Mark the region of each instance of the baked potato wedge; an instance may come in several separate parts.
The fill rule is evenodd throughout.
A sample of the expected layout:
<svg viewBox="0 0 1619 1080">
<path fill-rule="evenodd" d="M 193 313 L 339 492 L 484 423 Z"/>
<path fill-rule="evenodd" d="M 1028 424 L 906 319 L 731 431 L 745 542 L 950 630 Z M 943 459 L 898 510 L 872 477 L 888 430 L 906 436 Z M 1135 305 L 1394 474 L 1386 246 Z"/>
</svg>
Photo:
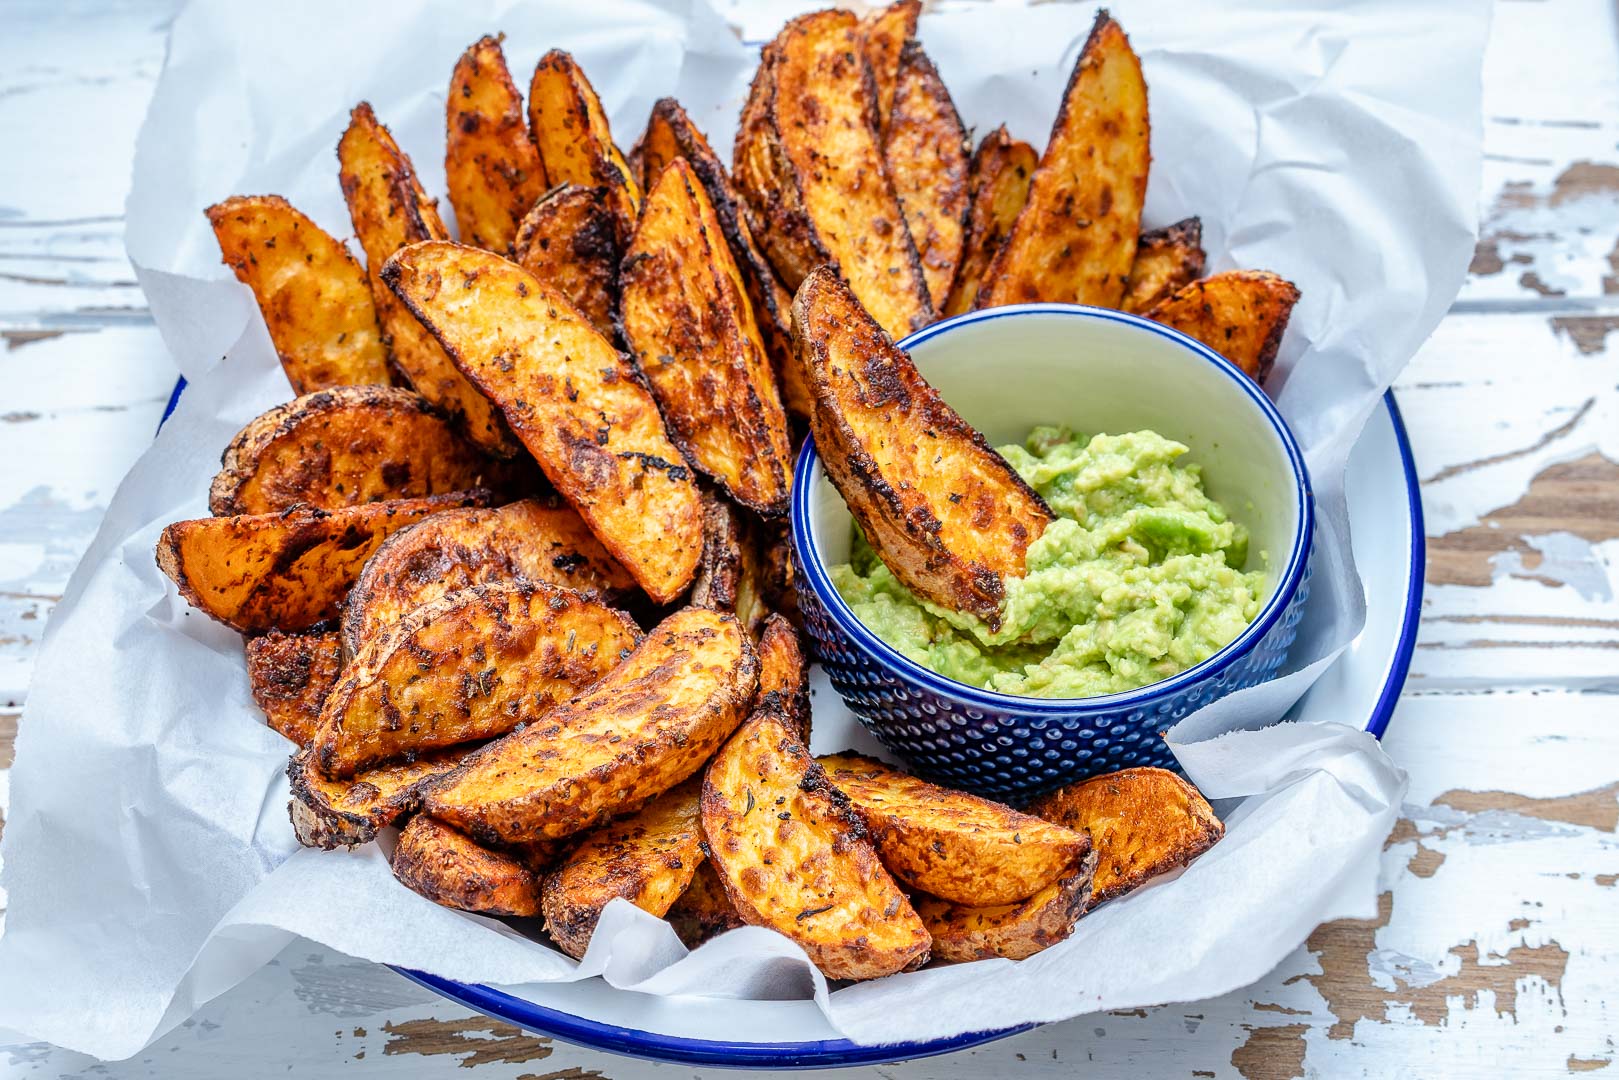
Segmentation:
<svg viewBox="0 0 1619 1080">
<path fill-rule="evenodd" d="M 410 499 L 376 502 L 330 510 L 295 508 L 279 513 L 204 518 L 171 523 L 161 533 L 155 552 L 158 567 L 175 583 L 186 602 L 213 618 L 244 633 L 303 630 L 338 614 L 343 598 L 373 551 L 392 533 L 439 511 L 488 504 L 488 492 L 472 491 Z"/>
<path fill-rule="evenodd" d="M 426 782 L 453 769 L 478 743 L 425 753 L 413 759 L 388 763 L 361 771 L 348 780 L 327 777 L 314 766 L 312 751 L 306 748 L 291 756 L 287 770 L 292 797 L 289 810 L 297 839 L 305 846 L 326 849 L 357 846 L 374 840 L 381 829 L 399 822 L 418 808 Z"/>
<path fill-rule="evenodd" d="M 886 130 L 898 91 L 902 53 L 907 43 L 915 37 L 922 6 L 921 0 L 899 0 L 865 15 L 860 24 L 862 51 L 872 71 L 875 88 L 875 102 L 879 130 Z"/>
<path fill-rule="evenodd" d="M 344 245 L 278 195 L 232 197 L 208 208 L 206 212 L 219 243 L 224 263 L 252 290 L 284 370 L 296 395 L 339 385 L 389 384 L 386 349 L 366 275 Z"/>
<path fill-rule="evenodd" d="M 344 386 L 315 392 L 275 407 L 248 424 L 227 446 L 210 490 L 210 511 L 217 516 L 279 512 L 297 506 L 331 509 L 387 499 L 414 498 L 495 485 L 496 464 L 461 437 L 425 399 L 412 391 L 382 386 Z"/>
<path fill-rule="evenodd" d="M 972 427 L 962 420 L 921 376 L 905 352 L 897 348 L 830 267 L 822 267 L 808 277 L 795 298 L 794 317 L 800 360 L 811 377 L 816 400 L 811 429 L 829 475 L 879 556 L 911 590 L 940 605 L 977 616 L 993 627 L 999 627 L 1005 578 L 1024 574 L 1026 550 L 1052 519 L 1049 509 Z"/>
<path fill-rule="evenodd" d="M 334 632 L 298 634 L 273 632 L 247 640 L 245 645 L 250 691 L 255 702 L 265 713 L 268 726 L 299 746 L 305 745 L 313 733 L 325 698 L 336 681 L 342 667 L 342 650 L 339 636 Z"/>
<path fill-rule="evenodd" d="M 599 543 L 573 508 L 557 500 L 527 499 L 493 509 L 475 508 L 446 511 L 389 537 L 371 556 L 344 602 L 341 629 L 345 653 L 353 657 L 367 641 L 415 609 L 454 591 L 494 582 L 522 580 L 547 583 L 613 599 L 630 593 L 635 583 Z"/>
<path fill-rule="evenodd" d="M 734 617 L 688 607 L 664 619 L 607 677 L 540 720 L 474 754 L 461 767 L 435 783 L 426 798 L 429 812 L 485 842 L 515 843 L 570 835 L 637 808 L 694 774 L 742 720 L 757 684 L 757 661 L 752 647 Z"/>
<path fill-rule="evenodd" d="M 790 449 L 786 416 L 743 282 L 708 197 L 685 158 L 675 158 L 647 194 L 641 217 L 620 269 L 620 324 L 624 339 L 650 385 L 665 420 L 670 437 L 693 466 L 719 484 L 734 501 L 767 515 L 784 513 L 788 497 Z"/>
<path fill-rule="evenodd" d="M 1159 875 L 1187 865 L 1224 836 L 1224 825 L 1197 789 L 1175 773 L 1158 768 L 1138 767 L 1094 777 L 1041 796 L 1028 806 L 1028 812 L 1074 830 L 1086 830 L 1098 855 L 1092 906 L 1118 898 Z"/>
<path fill-rule="evenodd" d="M 1103 9 L 1098 16 L 1073 71 L 1044 154 L 1033 175 L 1027 201 L 986 274 L 975 304 L 980 308 L 1036 301 L 1067 302 L 1115 308 L 1120 306 L 1136 251 L 1150 159 L 1147 89 L 1137 57 L 1119 25 Z"/>
<path fill-rule="evenodd" d="M 1293 308 L 1301 295 L 1296 286 L 1275 274 L 1261 271 L 1227 271 L 1190 283 L 1145 313 L 1146 317 L 1193 337 L 1224 356 L 1259 383 L 1270 373 Z"/>
<path fill-rule="evenodd" d="M 445 906 L 493 916 L 534 916 L 540 913 L 541 877 L 520 854 L 483 847 L 450 826 L 424 815 L 416 815 L 402 828 L 392 858 L 392 870 L 397 880 L 424 897 Z"/>
<path fill-rule="evenodd" d="M 487 452 L 507 459 L 519 450 L 494 406 L 467 382 L 428 331 L 405 309 L 380 279 L 380 270 L 392 254 L 409 243 L 448 237 L 434 202 L 425 195 L 410 161 L 365 102 L 351 112 L 351 121 L 339 144 L 340 181 L 356 235 L 365 251 L 373 296 L 392 362 L 416 391 L 462 426 L 468 438 Z"/>
<path fill-rule="evenodd" d="M 1023 901 L 1079 865 L 1092 846 L 1085 835 L 972 795 L 931 784 L 877 760 L 850 752 L 818 758 L 832 783 L 851 800 L 887 869 L 902 883 L 950 902 L 984 906 Z"/>
<path fill-rule="evenodd" d="M 1040 157 L 1029 143 L 1013 139 L 1002 125 L 981 140 L 972 160 L 969 177 L 970 203 L 962 258 L 944 310 L 945 316 L 955 316 L 973 309 L 984 274 L 1001 247 L 1028 198 L 1030 181 Z"/>
<path fill-rule="evenodd" d="M 603 336 L 611 338 L 616 332 L 614 317 L 617 307 L 619 261 L 622 254 L 608 188 L 564 184 L 552 189 L 532 205 L 517 231 L 514 247 L 515 260 L 539 280 L 550 285 L 573 304 Z"/>
<path fill-rule="evenodd" d="M 608 673 L 641 638 L 629 616 L 566 588 L 526 581 L 492 583 L 450 593 L 414 610 L 362 645 L 327 698 L 311 747 L 317 767 L 327 776 L 344 778 L 374 764 L 464 742 L 499 736 L 522 724 L 533 724 L 555 705 L 570 698 Z"/>
<path fill-rule="evenodd" d="M 827 10 L 796 17 L 765 48 L 740 120 L 734 156 L 735 183 L 762 225 L 761 242 L 785 285 L 795 290 L 813 268 L 830 262 L 843 275 L 879 324 L 897 337 L 933 322 L 934 314 L 921 264 L 883 156 L 875 123 L 875 91 L 869 65 L 862 59 L 859 22 L 848 10 Z"/>
<path fill-rule="evenodd" d="M 809 691 L 809 675 L 798 631 L 784 616 L 773 612 L 764 621 L 757 648 L 760 666 L 760 675 L 756 707 L 770 703 L 779 710 L 805 745 L 810 744 L 811 710 Z"/>
<path fill-rule="evenodd" d="M 568 956 L 583 957 L 603 909 L 613 898 L 622 898 L 660 918 L 686 889 L 704 859 L 699 817 L 700 776 L 694 776 L 652 800 L 636 813 L 593 830 L 543 882 L 542 903 L 546 930 Z"/>
<path fill-rule="evenodd" d="M 1121 309 L 1135 314 L 1149 310 L 1203 275 L 1206 256 L 1201 244 L 1201 220 L 1194 215 L 1166 227 L 1141 233 Z"/>
<path fill-rule="evenodd" d="M 706 857 L 695 871 L 687 888 L 668 910 L 666 918 L 687 949 L 694 949 L 722 932 L 745 925 L 726 893 L 711 863 Z"/>
<path fill-rule="evenodd" d="M 688 600 L 689 605 L 723 613 L 736 613 L 744 569 L 743 534 L 745 526 L 738 511 L 721 496 L 705 493 L 704 506 L 704 552 Z"/>
<path fill-rule="evenodd" d="M 669 438 L 652 395 L 635 366 L 596 331 L 576 308 L 519 266 L 489 253 L 446 243 L 426 243 L 401 251 L 384 270 L 385 279 L 442 342 L 464 372 L 494 400 L 557 490 L 572 503 L 601 542 L 655 603 L 670 603 L 690 585 L 702 552 L 702 505 L 694 477 Z"/>
<path fill-rule="evenodd" d="M 508 70 L 499 37 L 485 35 L 464 52 L 452 72 L 446 107 L 446 185 L 462 241 L 501 254 L 507 253 L 525 213 L 548 188 L 547 177 L 526 122 L 523 99 Z"/>
<path fill-rule="evenodd" d="M 827 779 L 778 707 L 766 702 L 708 764 L 702 795 L 702 823 L 715 869 L 740 917 L 747 923 L 771 928 L 795 941 L 828 978 L 871 979 L 923 965 L 929 956 L 929 935 L 903 893 L 883 867 L 847 799 Z"/>
<path fill-rule="evenodd" d="M 1007 904 L 971 906 L 920 895 L 914 900 L 917 913 L 932 937 L 934 959 L 959 962 L 996 958 L 1023 960 L 1067 938 L 1088 906 L 1096 854 L 1090 853 L 1076 866 L 1029 898 Z"/>
<path fill-rule="evenodd" d="M 907 41 L 900 54 L 894 98 L 883 136 L 883 153 L 922 266 L 924 279 L 935 311 L 943 310 L 962 258 L 969 204 L 969 178 L 971 151 L 967 133 L 946 87 L 919 41 Z"/>
<path fill-rule="evenodd" d="M 607 116 L 592 85 L 570 54 L 554 48 L 539 61 L 530 84 L 528 109 L 531 132 L 551 183 L 608 188 L 620 244 L 627 243 L 640 209 L 641 190 L 619 148 L 614 144 Z"/>
</svg>

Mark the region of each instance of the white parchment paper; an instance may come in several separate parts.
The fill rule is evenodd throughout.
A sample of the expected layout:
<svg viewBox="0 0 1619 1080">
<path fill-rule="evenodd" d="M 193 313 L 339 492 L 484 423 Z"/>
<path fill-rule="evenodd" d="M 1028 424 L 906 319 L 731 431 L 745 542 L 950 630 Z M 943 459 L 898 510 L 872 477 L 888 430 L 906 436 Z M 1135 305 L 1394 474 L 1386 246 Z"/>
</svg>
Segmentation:
<svg viewBox="0 0 1619 1080">
<path fill-rule="evenodd" d="M 442 191 L 443 93 L 459 50 L 485 32 L 501 31 L 519 84 L 548 47 L 570 48 L 600 91 L 622 143 L 632 142 L 656 97 L 675 93 L 724 152 L 755 56 L 702 0 L 592 0 L 591 4 L 393 1 L 383 4 L 196 5 L 180 16 L 137 154 L 128 211 L 128 247 L 162 333 L 191 385 L 160 437 L 130 472 L 48 627 L 20 732 L 0 878 L 10 902 L 0 948 L 0 1025 L 109 1059 L 129 1056 L 302 934 L 350 954 L 472 981 L 512 984 L 592 977 L 648 993 L 770 998 L 815 996 L 833 1025 L 858 1042 L 903 1041 L 1222 993 L 1257 979 L 1325 919 L 1373 913 L 1377 854 L 1396 814 L 1405 779 L 1369 736 L 1342 725 L 1274 724 L 1361 627 L 1365 605 L 1349 551 L 1343 462 L 1375 400 L 1441 317 L 1460 285 L 1472 248 L 1479 160 L 1480 62 L 1488 15 L 1486 2 L 1280 5 L 1244 0 L 1212 9 L 1165 0 L 1123 0 L 1111 6 L 1145 62 L 1154 122 L 1148 225 L 1200 213 L 1212 265 L 1276 269 L 1304 290 L 1270 387 L 1307 450 L 1319 507 L 1314 592 L 1287 674 L 1192 716 L 1170 735 L 1184 767 L 1211 798 L 1236 800 L 1225 839 L 1177 880 L 1148 888 L 1083 919 L 1071 939 L 1027 961 L 948 966 L 832 991 L 789 941 L 756 927 L 733 932 L 689 955 L 662 922 L 615 901 L 580 965 L 496 922 L 443 909 L 396 885 L 376 845 L 348 854 L 299 850 L 286 819 L 285 744 L 250 702 L 240 638 L 187 608 L 154 566 L 152 547 L 167 521 L 206 514 L 205 493 L 223 446 L 247 420 L 291 395 L 249 293 L 223 267 L 201 208 L 232 193 L 282 193 L 337 236 L 351 233 L 336 179 L 335 145 L 355 101 L 371 100 L 434 192 Z M 925 15 L 920 32 L 968 124 L 982 132 L 1000 122 L 1040 146 L 1094 11 L 1085 3 L 1024 9 L 970 5 Z M 817 751 L 840 748 L 860 735 L 828 692 L 817 697 Z"/>
</svg>

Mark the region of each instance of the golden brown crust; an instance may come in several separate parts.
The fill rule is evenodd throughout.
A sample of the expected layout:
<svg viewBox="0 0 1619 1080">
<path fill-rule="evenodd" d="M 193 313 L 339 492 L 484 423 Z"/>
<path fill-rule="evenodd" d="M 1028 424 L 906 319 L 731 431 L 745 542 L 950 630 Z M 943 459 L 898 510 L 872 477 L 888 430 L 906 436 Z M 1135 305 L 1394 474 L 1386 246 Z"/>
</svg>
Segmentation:
<svg viewBox="0 0 1619 1080">
<path fill-rule="evenodd" d="M 483 847 L 451 827 L 424 815 L 417 815 L 402 829 L 391 861 L 395 878 L 417 893 L 442 905 L 487 915 L 529 917 L 540 914 L 541 876 L 518 854 Z"/>
<path fill-rule="evenodd" d="M 962 257 L 969 202 L 970 146 L 967 133 L 945 85 L 919 42 L 907 41 L 900 55 L 892 110 L 884 130 L 883 153 L 922 265 L 925 282 L 935 310 L 943 310 Z"/>
<path fill-rule="evenodd" d="M 1261 271 L 1225 271 L 1187 285 L 1147 312 L 1146 317 L 1195 338 L 1227 358 L 1257 382 L 1263 382 L 1272 367 L 1293 308 L 1301 295 L 1296 286 L 1275 274 Z"/>
<path fill-rule="evenodd" d="M 1203 275 L 1206 256 L 1201 244 L 1201 219 L 1193 216 L 1166 227 L 1141 233 L 1121 309 L 1136 314 L 1149 310 Z"/>
<path fill-rule="evenodd" d="M 551 182 L 609 188 L 620 244 L 627 243 L 640 209 L 641 190 L 612 137 L 607 117 L 589 80 L 569 53 L 554 48 L 540 60 L 531 82 L 528 107 L 531 132 Z"/>
<path fill-rule="evenodd" d="M 809 676 L 799 632 L 784 616 L 773 612 L 764 621 L 758 644 L 760 664 L 760 681 L 755 707 L 775 706 L 789 723 L 806 747 L 810 741 L 811 713 L 809 693 Z"/>
<path fill-rule="evenodd" d="M 446 243 L 425 243 L 398 253 L 383 272 L 387 281 L 442 342 L 460 368 L 501 407 L 514 430 L 555 486 L 577 509 L 608 550 L 657 604 L 671 602 L 685 590 L 695 573 L 702 546 L 701 502 L 694 478 L 669 439 L 654 400 L 634 365 L 601 336 L 575 307 L 519 266 L 485 252 Z"/>
<path fill-rule="evenodd" d="M 880 862 L 849 802 L 828 780 L 779 710 L 768 705 L 757 711 L 714 758 L 705 774 L 701 817 L 715 869 L 740 917 L 750 924 L 768 927 L 794 940 L 829 979 L 872 979 L 926 963 L 930 938 L 908 901 Z"/>
<path fill-rule="evenodd" d="M 512 457 L 518 449 L 493 406 L 458 371 L 442 349 L 380 279 L 380 271 L 390 256 L 407 244 L 448 237 L 435 205 L 422 189 L 410 161 L 365 102 L 352 110 L 351 121 L 339 144 L 340 180 L 356 235 L 365 251 L 373 296 L 392 360 L 415 390 L 462 425 L 468 438 L 481 448 L 500 457 Z"/>
<path fill-rule="evenodd" d="M 572 507 L 556 500 L 527 499 L 492 509 L 449 510 L 390 536 L 369 559 L 343 604 L 342 631 L 344 649 L 352 657 L 364 642 L 411 611 L 453 591 L 499 581 L 544 582 L 614 599 L 634 589 L 634 579 L 608 554 Z"/>
<path fill-rule="evenodd" d="M 600 333 L 609 338 L 616 333 L 614 317 L 618 301 L 618 269 L 621 251 L 609 188 L 564 184 L 552 189 L 536 202 L 523 219 L 514 244 L 515 260 L 541 281 L 551 285 L 583 313 Z"/>
<path fill-rule="evenodd" d="M 1194 786 L 1168 770 L 1143 767 L 1123 770 L 1070 785 L 1038 798 L 1028 808 L 1029 812 L 1066 827 L 1087 832 L 1098 855 L 1093 906 L 1124 895 L 1157 876 L 1188 864 L 1224 836 L 1224 826 Z"/>
<path fill-rule="evenodd" d="M 1025 899 L 1078 866 L 1091 847 L 1084 835 L 975 796 L 930 784 L 874 759 L 850 752 L 818 759 L 835 785 L 847 795 L 860 815 L 886 867 L 903 883 L 947 901 L 978 906 L 1010 903 Z"/>
<path fill-rule="evenodd" d="M 426 800 L 429 811 L 484 841 L 506 843 L 569 835 L 636 808 L 694 774 L 740 722 L 757 685 L 757 658 L 735 618 L 689 607 L 668 617 L 608 676 L 544 718 L 472 755 L 459 769 L 434 784 Z"/>
<path fill-rule="evenodd" d="M 324 699 L 337 680 L 342 664 L 341 642 L 337 633 L 288 634 L 273 631 L 268 634 L 247 640 L 245 647 L 250 688 L 254 700 L 265 713 L 267 725 L 300 747 L 312 736 Z"/>
<path fill-rule="evenodd" d="M 495 464 L 459 436 L 424 398 L 409 390 L 379 386 L 347 386 L 318 391 L 273 408 L 245 426 L 227 447 L 210 490 L 210 511 L 217 516 L 278 512 L 299 505 L 329 509 L 387 499 L 414 498 L 494 485 Z"/>
<path fill-rule="evenodd" d="M 987 272 L 975 304 L 981 308 L 1036 301 L 1064 302 L 1119 307 L 1134 258 L 1150 160 L 1147 90 L 1138 59 L 1119 25 L 1101 10 L 1073 71 L 1044 155 L 1032 178 L 1028 200 Z"/>
<path fill-rule="evenodd" d="M 450 593 L 413 611 L 363 644 L 329 695 L 311 745 L 317 765 L 326 776 L 347 777 L 369 765 L 460 743 L 499 736 L 522 724 L 533 724 L 555 705 L 572 697 L 617 666 L 621 654 L 638 643 L 640 633 L 628 616 L 571 590 L 547 584 L 522 581 L 490 583 Z"/>
<path fill-rule="evenodd" d="M 697 868 L 687 888 L 669 909 L 666 918 L 684 945 L 690 949 L 694 949 L 719 934 L 746 924 L 737 913 L 715 871 L 711 862 L 705 859 Z"/>
<path fill-rule="evenodd" d="M 509 249 L 521 218 L 548 187 L 544 168 L 528 129 L 522 96 L 512 80 L 501 47 L 501 37 L 485 36 L 469 47 L 453 69 L 446 105 L 446 185 L 462 241 L 504 255 Z"/>
<path fill-rule="evenodd" d="M 296 837 L 304 846 L 324 848 L 351 847 L 372 841 L 382 828 L 393 825 L 418 808 L 426 782 L 453 769 L 477 743 L 426 753 L 413 760 L 389 763 L 365 770 L 348 779 L 332 779 L 319 772 L 312 764 L 312 752 L 307 748 L 291 756 L 287 770 L 292 796 L 289 807 Z"/>
<path fill-rule="evenodd" d="M 916 897 L 916 911 L 933 938 L 933 958 L 955 963 L 1000 957 L 1015 960 L 1027 958 L 1067 938 L 1088 905 L 1096 856 L 1091 852 L 1080 865 L 1027 899 L 1003 905 L 968 906 L 926 896 Z"/>
<path fill-rule="evenodd" d="M 1003 124 L 982 140 L 972 160 L 969 183 L 971 197 L 963 256 L 944 311 L 947 316 L 959 315 L 973 309 L 983 277 L 1011 230 L 1028 197 L 1030 181 L 1040 156 L 1028 143 L 1013 139 Z"/>
<path fill-rule="evenodd" d="M 694 467 L 718 482 L 735 501 L 766 515 L 782 514 L 787 506 L 790 452 L 786 416 L 742 280 L 708 197 L 684 157 L 671 161 L 649 192 L 620 273 L 622 334 L 656 396 L 671 438 Z"/>
<path fill-rule="evenodd" d="M 439 511 L 488 504 L 488 492 L 477 491 L 371 503 L 332 510 L 294 508 L 280 513 L 206 518 L 173 523 L 164 529 L 156 547 L 156 561 L 191 606 L 246 634 L 276 629 L 295 632 L 337 615 L 343 598 L 373 551 L 392 533 Z"/>
<path fill-rule="evenodd" d="M 920 375 L 908 355 L 894 345 L 829 268 L 819 269 L 806 280 L 794 303 L 801 362 L 812 375 L 816 404 L 811 430 L 828 474 L 884 563 L 916 594 L 998 626 L 1005 578 L 1023 576 L 1026 547 L 1038 538 L 1052 517 L 1042 501 Z"/>
<path fill-rule="evenodd" d="M 343 245 L 279 196 L 235 196 L 208 208 L 206 212 L 221 247 L 223 262 L 252 290 L 295 395 L 339 385 L 388 384 L 387 352 L 364 271 Z"/>
<path fill-rule="evenodd" d="M 865 15 L 859 26 L 862 51 L 873 73 L 878 126 L 880 130 L 886 130 L 898 91 L 902 53 L 905 46 L 915 35 L 922 6 L 921 0 L 899 0 Z"/>
<path fill-rule="evenodd" d="M 604 907 L 614 898 L 621 898 L 660 918 L 686 890 L 703 859 L 699 813 L 700 777 L 694 776 L 651 802 L 640 811 L 588 833 L 564 862 L 543 881 L 542 900 L 546 931 L 568 955 L 582 958 Z"/>
</svg>

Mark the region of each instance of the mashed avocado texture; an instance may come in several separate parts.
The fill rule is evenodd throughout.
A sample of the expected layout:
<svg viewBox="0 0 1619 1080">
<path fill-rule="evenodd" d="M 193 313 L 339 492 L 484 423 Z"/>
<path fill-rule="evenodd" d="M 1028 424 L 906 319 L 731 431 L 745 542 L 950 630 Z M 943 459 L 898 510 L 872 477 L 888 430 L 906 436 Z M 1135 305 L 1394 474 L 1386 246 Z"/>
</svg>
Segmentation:
<svg viewBox="0 0 1619 1080">
<path fill-rule="evenodd" d="M 1026 553 L 1026 577 L 1007 580 L 1002 627 L 993 633 L 981 620 L 920 600 L 896 579 L 857 530 L 850 561 L 829 570 L 838 592 L 865 626 L 909 658 L 946 677 L 1002 693 L 1040 697 L 1083 697 L 1122 692 L 1160 681 L 1204 661 L 1238 636 L 1260 611 L 1266 575 L 1264 570 L 1246 571 L 1248 531 L 1204 492 L 1198 465 L 1175 465 L 1188 448 L 1149 430 L 1087 438 L 1056 427 L 1038 427 L 1021 446 L 1002 447 L 1000 452 L 1058 516 Z"/>
</svg>

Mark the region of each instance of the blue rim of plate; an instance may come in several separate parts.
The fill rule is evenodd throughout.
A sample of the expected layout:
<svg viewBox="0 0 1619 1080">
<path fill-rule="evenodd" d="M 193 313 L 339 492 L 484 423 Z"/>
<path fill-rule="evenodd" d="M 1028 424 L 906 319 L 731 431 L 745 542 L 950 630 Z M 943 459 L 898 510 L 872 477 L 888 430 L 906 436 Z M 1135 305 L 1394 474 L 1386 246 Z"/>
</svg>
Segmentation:
<svg viewBox="0 0 1619 1080">
<path fill-rule="evenodd" d="M 1042 1026 L 1034 1024 L 923 1041 L 862 1045 L 844 1039 L 765 1043 L 683 1038 L 587 1019 L 521 999 L 486 985 L 463 983 L 416 970 L 390 965 L 397 973 L 442 996 L 488 1016 L 583 1047 L 648 1060 L 726 1068 L 814 1069 L 885 1064 L 946 1054 L 1006 1038 Z M 1407 676 L 1414 650 L 1422 599 L 1426 550 L 1419 482 L 1405 425 L 1391 389 L 1383 395 L 1400 454 L 1407 491 L 1411 531 L 1410 569 L 1403 620 L 1392 665 L 1365 729 L 1380 740 L 1387 728 Z M 179 378 L 160 419 L 159 430 L 175 409 L 187 382 Z"/>
</svg>

